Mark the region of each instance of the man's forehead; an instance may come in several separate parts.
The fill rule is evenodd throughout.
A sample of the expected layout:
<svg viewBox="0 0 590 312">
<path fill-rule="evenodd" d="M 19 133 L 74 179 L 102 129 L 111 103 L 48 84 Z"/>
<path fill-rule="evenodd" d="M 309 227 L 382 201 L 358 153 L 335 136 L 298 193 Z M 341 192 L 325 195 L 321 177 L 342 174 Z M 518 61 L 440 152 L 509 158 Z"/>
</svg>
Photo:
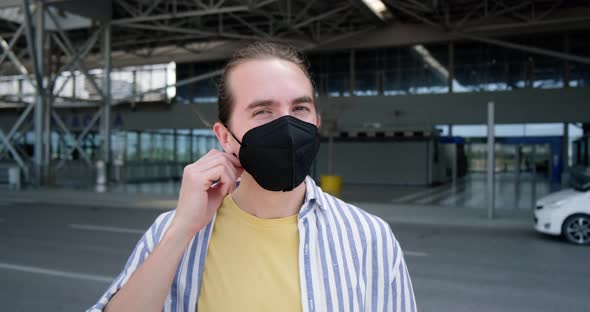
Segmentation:
<svg viewBox="0 0 590 312">
<path fill-rule="evenodd" d="M 298 65 L 286 60 L 274 59 L 259 59 L 246 61 L 238 65 L 231 70 L 227 79 L 228 85 L 235 99 L 245 96 L 254 98 L 242 99 L 251 102 L 257 100 L 277 100 L 276 96 L 287 97 L 290 102 L 298 98 L 307 96 L 313 99 L 313 87 L 308 77 Z"/>
</svg>

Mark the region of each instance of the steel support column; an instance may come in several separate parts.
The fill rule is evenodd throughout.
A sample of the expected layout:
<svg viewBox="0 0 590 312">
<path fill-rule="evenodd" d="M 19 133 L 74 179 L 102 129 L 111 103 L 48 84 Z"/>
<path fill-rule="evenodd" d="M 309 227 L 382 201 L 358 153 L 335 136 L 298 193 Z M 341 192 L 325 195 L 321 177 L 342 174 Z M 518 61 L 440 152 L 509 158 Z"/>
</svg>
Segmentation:
<svg viewBox="0 0 590 312">
<path fill-rule="evenodd" d="M 189 159 L 188 163 L 192 163 L 195 162 L 193 150 L 193 129 L 189 129 L 188 140 L 189 140 L 188 144 L 189 154 Z"/>
<path fill-rule="evenodd" d="M 101 130 L 103 139 L 102 141 L 103 145 L 102 150 L 103 152 L 102 159 L 105 165 L 104 167 L 106 180 L 108 185 L 109 173 L 110 173 L 111 157 L 111 104 L 112 99 L 111 88 L 111 66 L 112 68 L 111 59 L 111 27 L 110 22 L 106 22 L 103 35 L 103 43 L 104 71 L 102 91 L 103 95 L 103 110 L 101 120 L 102 125 Z"/>
<path fill-rule="evenodd" d="M 356 70 L 355 59 L 355 52 L 356 51 L 352 50 L 349 53 L 349 88 L 350 96 L 353 96 L 356 86 L 356 73 L 355 68 Z"/>
<path fill-rule="evenodd" d="M 566 172 L 565 171 L 569 166 L 569 122 L 568 124 L 567 122 L 563 124 L 563 144 L 562 153 L 563 157 L 562 164 L 562 172 Z"/>
<path fill-rule="evenodd" d="M 454 44 L 453 42 L 449 42 L 448 47 L 448 75 L 447 79 L 448 91 L 449 93 L 453 93 L 453 89 L 454 71 Z"/>
<path fill-rule="evenodd" d="M 570 85 L 570 64 L 568 60 L 564 60 L 564 61 L 563 84 L 564 88 L 568 88 Z M 564 36 L 564 43 L 563 41 L 564 47 L 564 52 L 568 54 L 570 53 L 570 38 L 568 33 L 567 32 Z"/>
<path fill-rule="evenodd" d="M 54 85 L 50 83 L 51 78 L 51 74 L 50 70 L 51 66 L 50 62 L 51 60 L 51 41 L 50 36 L 45 37 L 43 40 L 42 45 L 37 45 L 37 48 L 43 50 L 41 53 L 47 60 L 47 64 L 40 62 L 39 64 L 43 74 L 42 81 L 43 79 L 43 88 L 41 88 L 43 95 L 43 135 L 42 139 L 43 143 L 42 179 L 43 178 L 42 184 L 50 184 L 50 178 L 51 141 L 51 115 L 53 99 L 52 93 L 52 89 Z M 44 31 L 42 36 L 45 36 Z"/>
<path fill-rule="evenodd" d="M 175 165 L 178 161 L 178 146 L 177 142 L 178 138 L 178 129 L 174 128 L 172 133 L 173 145 L 173 162 Z"/>
<path fill-rule="evenodd" d="M 495 154 L 494 156 L 495 148 L 495 133 L 494 129 L 495 123 L 495 113 L 494 102 L 489 102 L 487 106 L 487 115 L 488 119 L 487 130 L 487 201 L 488 219 L 494 219 L 495 199 Z"/>
<path fill-rule="evenodd" d="M 37 84 L 34 118 L 34 174 L 34 184 L 37 186 L 42 186 L 44 179 L 43 175 L 45 166 L 43 152 L 45 151 L 44 146 L 43 135 L 45 117 L 44 115 L 45 105 L 44 78 L 44 11 L 44 6 L 42 2 L 39 2 L 35 5 L 39 6 L 36 11 L 35 16 L 34 36 L 29 44 L 34 42 L 32 49 L 34 54 L 30 57 L 35 59 L 35 72 Z M 25 10 L 30 10 L 27 6 Z"/>
</svg>

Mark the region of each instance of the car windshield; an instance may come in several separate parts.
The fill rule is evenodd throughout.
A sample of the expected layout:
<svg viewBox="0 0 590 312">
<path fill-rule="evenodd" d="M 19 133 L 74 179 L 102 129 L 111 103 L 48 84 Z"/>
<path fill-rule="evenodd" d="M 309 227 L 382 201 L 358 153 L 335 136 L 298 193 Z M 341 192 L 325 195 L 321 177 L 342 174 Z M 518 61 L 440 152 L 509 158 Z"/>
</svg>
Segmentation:
<svg viewBox="0 0 590 312">
<path fill-rule="evenodd" d="M 570 186 L 575 189 L 579 191 L 590 191 L 590 167 L 585 167 L 577 166 L 571 168 L 570 171 L 571 178 L 570 181 Z"/>
</svg>

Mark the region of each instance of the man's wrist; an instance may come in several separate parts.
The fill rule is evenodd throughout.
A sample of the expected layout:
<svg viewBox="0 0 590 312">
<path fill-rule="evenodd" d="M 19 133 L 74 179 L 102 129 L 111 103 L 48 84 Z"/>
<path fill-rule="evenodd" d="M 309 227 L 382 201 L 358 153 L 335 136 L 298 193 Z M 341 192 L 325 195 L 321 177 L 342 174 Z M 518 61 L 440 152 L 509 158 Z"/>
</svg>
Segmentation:
<svg viewBox="0 0 590 312">
<path fill-rule="evenodd" d="M 181 224 L 173 221 L 162 239 L 162 241 L 185 249 L 188 244 L 195 234 L 191 232 L 191 231 Z"/>
</svg>

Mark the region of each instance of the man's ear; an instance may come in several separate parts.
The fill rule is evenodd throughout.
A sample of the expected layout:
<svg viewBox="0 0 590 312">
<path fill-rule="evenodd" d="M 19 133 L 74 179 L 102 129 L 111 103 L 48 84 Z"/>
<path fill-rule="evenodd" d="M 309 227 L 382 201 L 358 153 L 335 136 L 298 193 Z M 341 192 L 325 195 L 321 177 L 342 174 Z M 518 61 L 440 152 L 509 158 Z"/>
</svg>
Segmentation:
<svg viewBox="0 0 590 312">
<path fill-rule="evenodd" d="M 231 135 L 228 129 L 220 122 L 216 122 L 213 127 L 213 130 L 221 146 L 224 150 L 225 151 L 229 153 L 234 153 L 233 147 L 230 145 Z"/>
<path fill-rule="evenodd" d="M 316 119 L 317 117 L 317 125 L 316 125 L 318 129 L 321 129 L 321 116 L 318 112 Z"/>
</svg>

